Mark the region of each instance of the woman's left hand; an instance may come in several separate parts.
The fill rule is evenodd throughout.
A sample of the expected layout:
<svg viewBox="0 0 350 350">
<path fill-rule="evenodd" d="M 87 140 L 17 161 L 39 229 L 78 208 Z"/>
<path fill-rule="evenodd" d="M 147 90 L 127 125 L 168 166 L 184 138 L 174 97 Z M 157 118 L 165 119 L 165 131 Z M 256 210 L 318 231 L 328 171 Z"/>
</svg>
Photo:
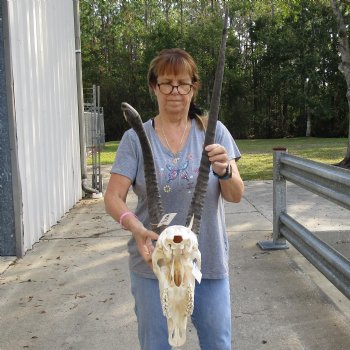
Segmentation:
<svg viewBox="0 0 350 350">
<path fill-rule="evenodd" d="M 235 160 L 229 161 L 227 152 L 224 146 L 217 144 L 206 145 L 205 149 L 208 153 L 209 160 L 212 166 L 212 170 L 219 176 L 225 175 L 227 167 L 230 163 L 232 173 L 230 179 L 224 179 L 224 181 L 220 181 L 220 186 L 222 195 L 224 199 L 230 202 L 234 202 L 238 203 L 241 199 L 244 189 L 244 184 L 240 176 Z"/>
<path fill-rule="evenodd" d="M 213 144 L 205 146 L 205 149 L 208 153 L 209 161 L 211 162 L 212 168 L 213 171 L 220 176 L 225 174 L 227 168 L 229 164 L 228 156 L 225 147 L 219 144 Z"/>
</svg>

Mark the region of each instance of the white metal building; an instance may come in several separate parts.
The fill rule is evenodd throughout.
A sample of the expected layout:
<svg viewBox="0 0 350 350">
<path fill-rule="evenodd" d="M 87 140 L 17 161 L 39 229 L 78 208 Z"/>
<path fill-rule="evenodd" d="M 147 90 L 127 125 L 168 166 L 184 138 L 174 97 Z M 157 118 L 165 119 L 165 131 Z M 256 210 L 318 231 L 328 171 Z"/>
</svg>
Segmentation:
<svg viewBox="0 0 350 350">
<path fill-rule="evenodd" d="M 78 201 L 82 198 L 82 178 L 79 113 L 79 73 L 76 67 L 76 50 L 74 0 L 0 0 L 0 57 L 0 96 L 0 162 L 1 166 L 0 171 L 0 255 L 13 255 L 22 256 L 46 232 Z"/>
</svg>

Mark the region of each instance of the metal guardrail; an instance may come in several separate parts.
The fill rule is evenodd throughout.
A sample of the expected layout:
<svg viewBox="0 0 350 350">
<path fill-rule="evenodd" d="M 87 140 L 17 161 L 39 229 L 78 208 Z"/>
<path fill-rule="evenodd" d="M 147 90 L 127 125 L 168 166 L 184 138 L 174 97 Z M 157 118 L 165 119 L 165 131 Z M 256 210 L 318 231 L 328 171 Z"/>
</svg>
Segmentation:
<svg viewBox="0 0 350 350">
<path fill-rule="evenodd" d="M 259 241 L 258 244 L 263 250 L 271 250 L 288 249 L 287 240 L 311 263 L 333 283 L 344 295 L 350 299 L 350 261 L 336 250 L 320 239 L 298 222 L 286 213 L 286 182 L 287 180 L 343 207 L 350 210 L 350 171 L 340 168 L 289 155 L 286 149 L 274 149 L 273 170 L 273 234 L 272 241 Z"/>
</svg>

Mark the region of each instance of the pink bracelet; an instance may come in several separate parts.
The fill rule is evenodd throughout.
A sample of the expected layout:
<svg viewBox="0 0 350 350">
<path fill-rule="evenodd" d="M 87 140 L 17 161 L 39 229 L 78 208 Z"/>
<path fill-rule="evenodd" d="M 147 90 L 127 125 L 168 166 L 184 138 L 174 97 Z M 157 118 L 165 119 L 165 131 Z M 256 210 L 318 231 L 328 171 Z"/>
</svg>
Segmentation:
<svg viewBox="0 0 350 350">
<path fill-rule="evenodd" d="M 136 216 L 133 212 L 129 211 L 126 211 L 128 212 L 124 212 L 123 215 L 122 213 L 119 219 L 119 222 L 123 229 L 124 229 L 126 228 L 122 225 L 124 224 L 122 223 L 124 218 L 129 215 L 133 215 L 135 218 Z"/>
</svg>

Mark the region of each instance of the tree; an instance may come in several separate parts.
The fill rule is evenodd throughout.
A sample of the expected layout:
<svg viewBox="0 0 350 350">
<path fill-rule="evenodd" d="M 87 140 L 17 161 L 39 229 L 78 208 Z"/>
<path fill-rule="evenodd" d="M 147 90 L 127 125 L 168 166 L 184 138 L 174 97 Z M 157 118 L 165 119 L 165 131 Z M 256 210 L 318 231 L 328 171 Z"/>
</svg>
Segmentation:
<svg viewBox="0 0 350 350">
<path fill-rule="evenodd" d="M 338 67 L 341 72 L 344 76 L 346 81 L 347 87 L 346 97 L 348 102 L 349 111 L 348 112 L 349 119 L 348 140 L 348 145 L 346 154 L 344 158 L 338 165 L 350 169 L 350 113 L 349 115 L 350 109 L 350 56 L 349 39 L 347 29 L 342 12 L 343 3 L 336 0 L 331 0 L 331 4 L 338 23 L 338 40 L 339 42 L 338 49 L 341 56 L 341 62 Z"/>
<path fill-rule="evenodd" d="M 80 0 L 81 16 L 83 75 L 84 86 L 88 87 L 94 84 L 101 85 L 101 104 L 104 108 L 106 140 L 118 140 L 127 127 L 120 108 L 121 102 L 128 102 L 141 111 L 143 120 L 153 117 L 156 111 L 156 104 L 150 98 L 146 78 L 149 62 L 162 49 L 172 47 L 183 47 L 194 57 L 198 65 L 201 81 L 197 102 L 202 109 L 208 110 L 211 97 L 222 26 L 221 16 L 224 3 L 228 4 L 230 12 L 224 77 L 219 118 L 229 129 L 235 138 L 256 138 L 305 136 L 308 116 L 311 121 L 310 136 L 347 137 L 348 111 L 347 101 L 341 95 L 347 84 L 338 68 L 339 55 L 337 51 L 337 25 L 329 0 L 228 0 L 224 1 L 202 0 L 198 1 L 184 0 L 175 1 L 163 0 Z"/>
</svg>

